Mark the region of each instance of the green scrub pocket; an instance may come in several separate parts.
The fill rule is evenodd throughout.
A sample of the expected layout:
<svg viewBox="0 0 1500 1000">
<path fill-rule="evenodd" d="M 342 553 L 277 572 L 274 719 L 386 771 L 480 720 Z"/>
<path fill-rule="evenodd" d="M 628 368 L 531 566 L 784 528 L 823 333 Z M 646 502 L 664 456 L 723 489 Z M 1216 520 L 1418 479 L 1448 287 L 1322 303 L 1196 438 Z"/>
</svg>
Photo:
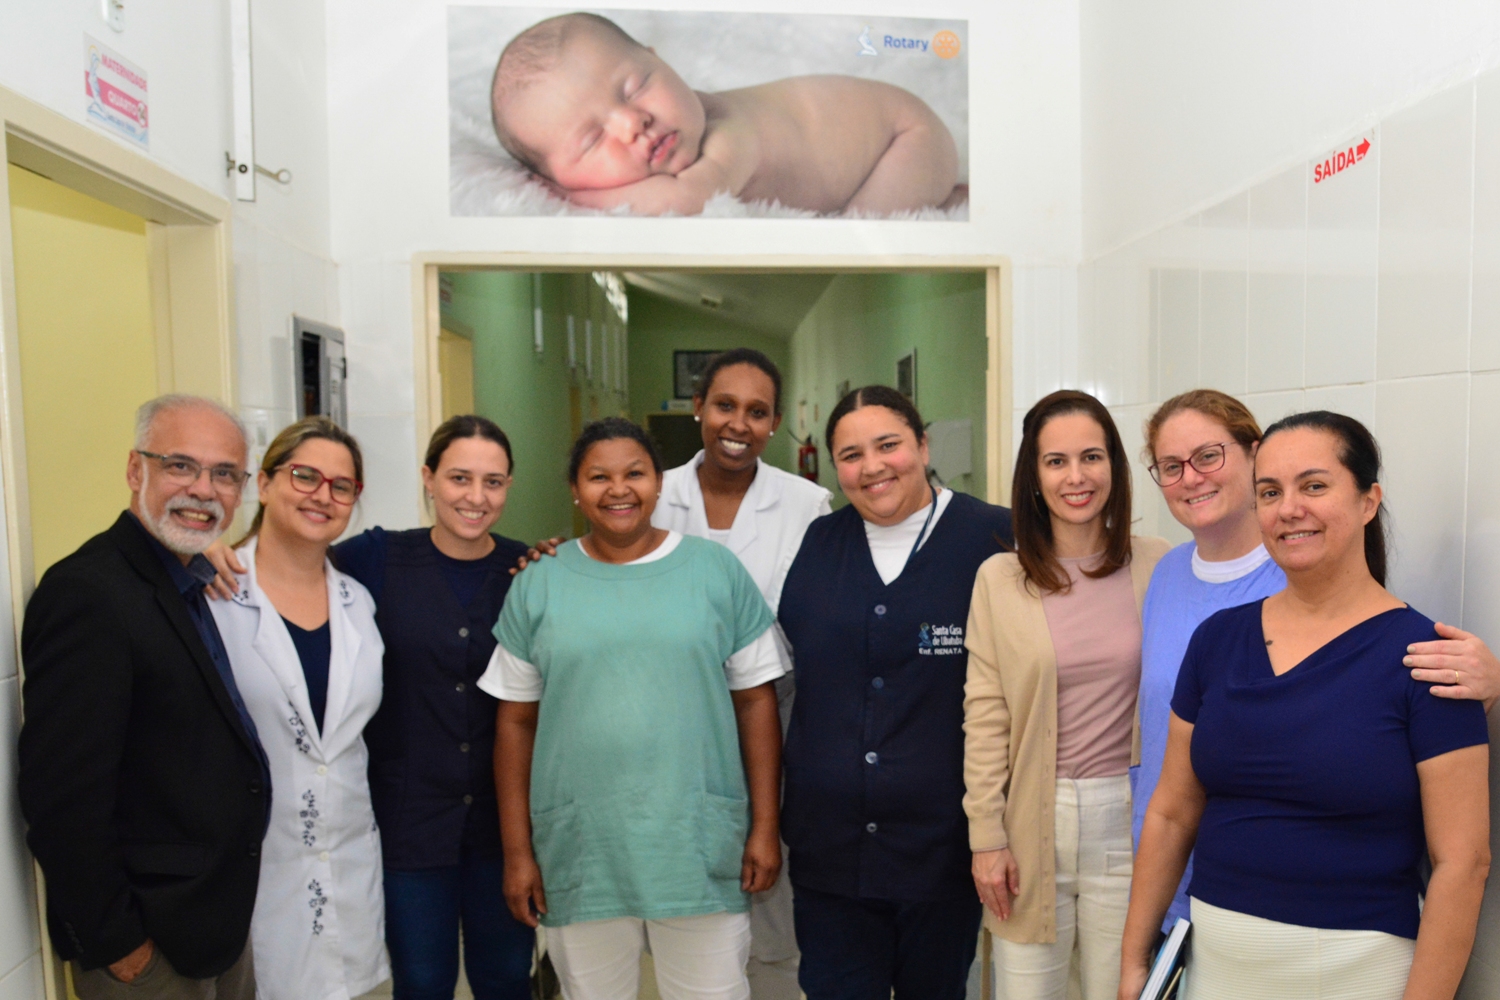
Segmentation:
<svg viewBox="0 0 1500 1000">
<path fill-rule="evenodd" d="M 704 791 L 701 815 L 700 849 L 702 850 L 708 876 L 713 879 L 738 881 L 741 877 L 744 850 L 749 828 L 749 808 L 747 799 L 727 797 Z"/>
<path fill-rule="evenodd" d="M 576 803 L 567 804 L 532 814 L 532 837 L 534 850 L 542 876 L 544 889 L 547 893 L 568 891 L 580 887 L 583 879 L 583 851 L 581 821 Z"/>
</svg>

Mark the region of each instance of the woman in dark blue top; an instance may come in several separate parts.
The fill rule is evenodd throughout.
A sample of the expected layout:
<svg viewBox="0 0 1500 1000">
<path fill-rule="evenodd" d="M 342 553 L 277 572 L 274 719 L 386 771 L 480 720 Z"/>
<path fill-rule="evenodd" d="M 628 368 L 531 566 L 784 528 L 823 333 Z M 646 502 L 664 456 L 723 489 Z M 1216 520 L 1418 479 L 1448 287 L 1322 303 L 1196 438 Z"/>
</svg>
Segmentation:
<svg viewBox="0 0 1500 1000">
<path fill-rule="evenodd" d="M 497 644 L 491 632 L 512 581 L 510 570 L 528 546 L 489 532 L 503 512 L 513 469 L 509 440 L 497 425 L 481 416 L 457 416 L 443 423 L 432 436 L 421 473 L 434 515 L 434 527 L 391 532 L 375 527 L 336 545 L 330 553 L 336 567 L 363 583 L 377 603 L 376 621 L 385 644 L 383 700 L 363 733 L 370 755 L 369 781 L 383 852 L 387 942 L 397 1000 L 452 1000 L 458 975 L 461 924 L 465 973 L 476 1000 L 528 1000 L 534 932 L 511 917 L 504 896 L 493 756 L 497 701 L 476 686 Z"/>
<path fill-rule="evenodd" d="M 1267 429 L 1255 460 L 1256 504 L 1265 545 L 1287 576 L 1287 589 L 1261 601 L 1218 612 L 1196 629 L 1179 673 L 1163 778 L 1148 807 L 1134 877 L 1122 959 L 1121 1000 L 1135 1000 L 1146 978 L 1150 948 L 1197 836 L 1194 873 L 1189 888 L 1195 934 L 1187 998 L 1247 997 L 1452 998 L 1472 946 L 1489 861 L 1486 721 L 1479 703 L 1438 697 L 1402 665 L 1409 644 L 1434 639 L 1434 624 L 1384 589 L 1385 556 L 1378 448 L 1365 426 L 1351 418 L 1321 411 L 1288 417 Z M 1420 865 L 1429 854 L 1434 868 L 1424 896 Z"/>
<path fill-rule="evenodd" d="M 799 982 L 808 1000 L 892 1000 L 948 1000 L 962 1000 L 978 937 L 981 908 L 974 889 L 963 795 L 963 701 L 968 657 L 964 636 L 978 566 L 1011 541 L 1010 511 L 928 483 L 925 425 L 911 402 L 891 388 L 875 386 L 851 392 L 828 418 L 827 442 L 848 507 L 813 521 L 788 572 L 777 613 L 797 666 L 797 690 L 784 755 L 783 839 L 789 846 L 795 929 L 801 956 Z"/>
</svg>

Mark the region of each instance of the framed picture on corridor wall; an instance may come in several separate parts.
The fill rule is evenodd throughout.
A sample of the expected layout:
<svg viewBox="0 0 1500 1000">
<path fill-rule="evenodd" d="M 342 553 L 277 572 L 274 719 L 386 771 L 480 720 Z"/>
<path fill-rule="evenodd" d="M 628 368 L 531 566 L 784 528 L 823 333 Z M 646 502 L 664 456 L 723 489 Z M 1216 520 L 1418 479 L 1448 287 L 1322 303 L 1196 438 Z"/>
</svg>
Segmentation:
<svg viewBox="0 0 1500 1000">
<path fill-rule="evenodd" d="M 709 364 L 722 351 L 673 350 L 673 375 L 674 397 L 678 399 L 691 399 L 694 395 L 697 381 Z"/>
</svg>

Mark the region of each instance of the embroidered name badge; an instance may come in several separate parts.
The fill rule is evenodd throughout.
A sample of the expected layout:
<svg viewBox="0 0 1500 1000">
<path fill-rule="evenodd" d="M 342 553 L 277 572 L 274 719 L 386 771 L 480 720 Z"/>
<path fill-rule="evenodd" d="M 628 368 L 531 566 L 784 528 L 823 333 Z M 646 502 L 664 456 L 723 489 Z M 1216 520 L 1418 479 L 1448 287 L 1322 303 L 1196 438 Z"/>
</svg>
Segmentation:
<svg viewBox="0 0 1500 1000">
<path fill-rule="evenodd" d="M 955 624 L 934 626 L 924 623 L 919 627 L 918 644 L 918 655 L 954 655 L 964 652 L 964 626 Z"/>
</svg>

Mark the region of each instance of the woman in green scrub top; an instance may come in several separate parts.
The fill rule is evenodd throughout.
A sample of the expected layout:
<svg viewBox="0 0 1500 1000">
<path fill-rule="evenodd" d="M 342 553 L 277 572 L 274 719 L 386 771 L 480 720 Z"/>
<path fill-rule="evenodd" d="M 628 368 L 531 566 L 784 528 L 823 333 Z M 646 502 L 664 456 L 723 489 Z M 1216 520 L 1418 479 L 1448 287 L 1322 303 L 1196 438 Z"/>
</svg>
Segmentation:
<svg viewBox="0 0 1500 1000">
<path fill-rule="evenodd" d="M 494 631 L 499 645 L 479 686 L 499 699 L 496 752 L 507 901 L 518 920 L 546 924 L 548 947 L 568 1000 L 635 995 L 640 953 L 649 940 L 662 996 L 684 999 L 748 996 L 745 968 L 749 949 L 748 893 L 769 889 L 779 872 L 780 729 L 773 681 L 784 672 L 770 630 L 774 619 L 750 574 L 726 547 L 650 524 L 663 481 L 656 447 L 636 424 L 609 417 L 587 426 L 572 450 L 569 468 L 572 494 L 592 530 L 517 577 Z"/>
</svg>

